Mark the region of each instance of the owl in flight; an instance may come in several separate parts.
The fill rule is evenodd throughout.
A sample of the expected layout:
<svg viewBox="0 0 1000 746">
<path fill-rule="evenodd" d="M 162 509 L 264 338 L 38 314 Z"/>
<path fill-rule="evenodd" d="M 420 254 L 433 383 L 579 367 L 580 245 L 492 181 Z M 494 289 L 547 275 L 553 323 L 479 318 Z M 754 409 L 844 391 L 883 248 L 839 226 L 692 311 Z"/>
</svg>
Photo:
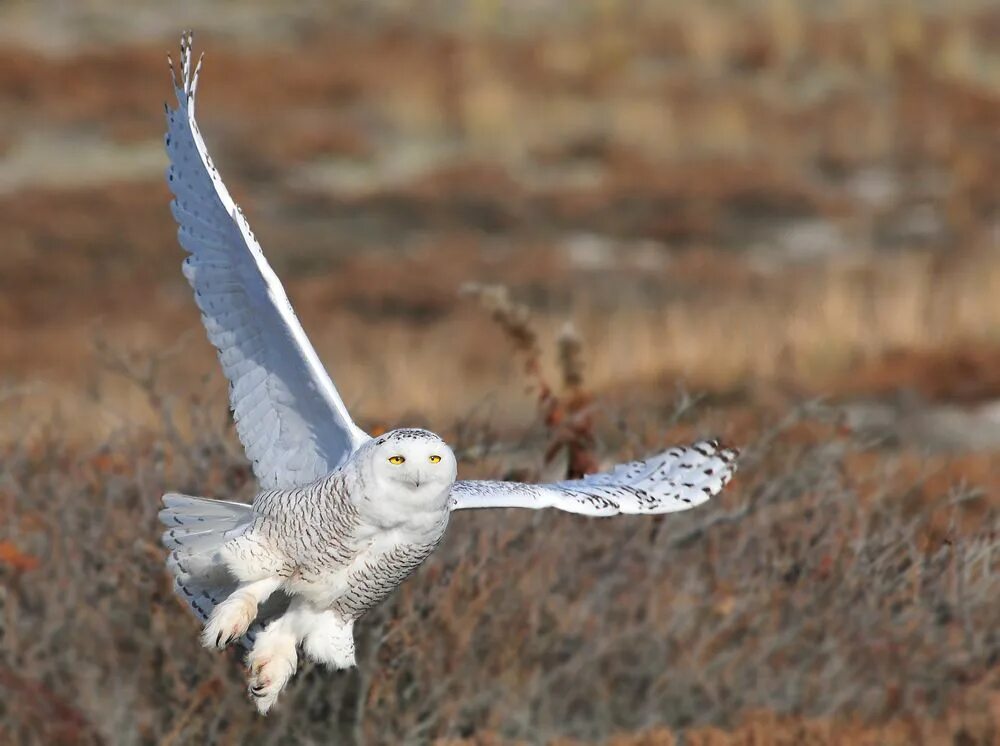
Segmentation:
<svg viewBox="0 0 1000 746">
<path fill-rule="evenodd" d="M 173 75 L 177 107 L 166 107 L 168 178 L 179 242 L 187 253 L 182 270 L 192 287 L 208 335 L 230 383 L 230 401 L 238 433 L 262 490 L 250 504 L 169 493 L 160 514 L 176 590 L 204 623 L 202 642 L 210 649 L 239 642 L 247 651 L 249 693 L 262 714 L 269 710 L 296 669 L 299 654 L 339 670 L 355 665 L 353 623 L 387 596 L 428 557 L 442 539 L 452 511 L 473 508 L 552 508 L 598 518 L 622 514 L 658 514 L 695 508 L 719 492 L 733 476 L 736 453 L 712 440 L 681 447 L 580 479 L 544 484 L 457 480 L 456 456 L 439 436 L 422 429 L 397 429 L 373 439 L 356 425 L 298 321 L 283 288 L 209 156 L 195 120 L 195 100 L 200 64 L 192 68 L 190 33 L 181 42 L 179 79 Z"/>
</svg>

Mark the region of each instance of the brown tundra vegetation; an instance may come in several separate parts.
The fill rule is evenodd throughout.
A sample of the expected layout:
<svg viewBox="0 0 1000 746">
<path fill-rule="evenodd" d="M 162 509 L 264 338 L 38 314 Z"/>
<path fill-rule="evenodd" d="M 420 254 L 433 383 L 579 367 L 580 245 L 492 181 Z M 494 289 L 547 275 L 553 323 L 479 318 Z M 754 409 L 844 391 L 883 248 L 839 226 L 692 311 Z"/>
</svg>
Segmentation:
<svg viewBox="0 0 1000 746">
<path fill-rule="evenodd" d="M 0 744 L 379 743 L 731 746 L 1000 743 L 1000 7 L 991 2 L 630 2 L 429 2 L 420 13 L 393 1 L 280 4 L 54 2 L 0 3 L 0 604 Z M 201 650 L 195 621 L 171 592 L 156 524 L 159 495 L 170 489 L 248 500 L 255 487 L 228 418 L 224 383 L 183 279 L 163 175 L 162 102 L 170 93 L 164 55 L 189 24 L 206 54 L 198 114 L 208 144 L 358 422 L 370 432 L 403 425 L 427 425 L 450 439 L 466 476 L 544 478 L 587 472 L 674 443 L 712 434 L 742 448 L 740 473 L 723 494 L 699 510 L 664 518 L 592 520 L 566 514 L 505 511 L 457 514 L 439 551 L 386 602 L 358 624 L 359 667 L 345 674 L 304 666 L 272 716 L 259 718 L 246 698 L 239 654 Z"/>
</svg>

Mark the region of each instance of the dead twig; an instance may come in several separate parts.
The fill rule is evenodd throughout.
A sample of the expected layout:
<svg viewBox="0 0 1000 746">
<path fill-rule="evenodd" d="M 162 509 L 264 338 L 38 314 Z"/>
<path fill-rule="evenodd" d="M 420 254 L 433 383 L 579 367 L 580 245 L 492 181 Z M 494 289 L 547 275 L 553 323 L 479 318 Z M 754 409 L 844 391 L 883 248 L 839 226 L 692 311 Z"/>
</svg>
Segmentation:
<svg viewBox="0 0 1000 746">
<path fill-rule="evenodd" d="M 559 393 L 543 372 L 539 335 L 531 323 L 531 314 L 527 307 L 512 300 L 506 287 L 498 285 L 466 284 L 461 290 L 461 294 L 475 299 L 501 328 L 516 352 L 524 357 L 524 371 L 536 393 L 537 409 L 548 434 L 548 444 L 544 452 L 544 464 L 552 464 L 563 451 L 567 456 L 566 477 L 575 478 L 597 471 L 599 467 L 596 455 L 596 438 L 593 416 L 593 397 L 584 388 L 584 358 L 583 341 L 571 323 L 565 324 L 556 341 L 556 356 L 561 378 Z"/>
</svg>

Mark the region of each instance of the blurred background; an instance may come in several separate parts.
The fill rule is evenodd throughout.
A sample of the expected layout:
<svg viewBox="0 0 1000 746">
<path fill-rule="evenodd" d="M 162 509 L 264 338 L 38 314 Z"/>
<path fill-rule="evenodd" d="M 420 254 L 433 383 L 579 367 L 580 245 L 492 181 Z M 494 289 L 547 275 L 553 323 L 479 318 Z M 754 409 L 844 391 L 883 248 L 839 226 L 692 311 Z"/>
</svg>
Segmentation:
<svg viewBox="0 0 1000 746">
<path fill-rule="evenodd" d="M 995 743 L 1000 741 L 1000 147 L 1000 5 L 993 1 L 731 0 L 707 3 L 599 0 L 299 2 L 78 2 L 4 0 L 0 5 L 0 704 L 0 739 L 15 743 L 425 743 Z M 254 487 L 227 417 L 226 388 L 183 277 L 164 175 L 163 102 L 172 96 L 165 58 L 187 26 L 204 55 L 197 114 L 207 145 L 357 421 L 370 431 L 407 424 L 429 426 L 455 443 L 466 476 L 560 477 L 574 437 L 602 465 L 710 433 L 745 449 L 741 476 L 707 509 L 662 521 L 500 513 L 456 517 L 442 550 L 384 606 L 360 624 L 361 670 L 340 675 L 306 667 L 266 722 L 244 701 L 239 658 L 199 650 L 196 624 L 171 594 L 156 536 L 156 501 L 165 488 L 249 499 Z M 562 392 L 573 430 L 568 437 L 539 402 L 540 387 Z"/>
</svg>

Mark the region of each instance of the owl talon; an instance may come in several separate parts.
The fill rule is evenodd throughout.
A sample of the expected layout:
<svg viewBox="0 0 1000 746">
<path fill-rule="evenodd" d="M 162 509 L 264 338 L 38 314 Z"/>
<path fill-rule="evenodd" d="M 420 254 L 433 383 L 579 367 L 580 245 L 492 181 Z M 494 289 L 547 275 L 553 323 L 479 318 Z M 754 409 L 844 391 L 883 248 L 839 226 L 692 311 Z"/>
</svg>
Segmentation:
<svg viewBox="0 0 1000 746">
<path fill-rule="evenodd" d="M 236 591 L 213 609 L 202 633 L 202 642 L 205 647 L 222 649 L 245 634 L 256 617 L 258 606 L 256 598 L 250 593 Z"/>
<path fill-rule="evenodd" d="M 248 657 L 248 692 L 261 714 L 266 714 L 274 704 L 287 683 L 297 669 L 297 638 L 282 628 L 280 619 L 270 625 L 258 635 L 257 640 Z"/>
</svg>

